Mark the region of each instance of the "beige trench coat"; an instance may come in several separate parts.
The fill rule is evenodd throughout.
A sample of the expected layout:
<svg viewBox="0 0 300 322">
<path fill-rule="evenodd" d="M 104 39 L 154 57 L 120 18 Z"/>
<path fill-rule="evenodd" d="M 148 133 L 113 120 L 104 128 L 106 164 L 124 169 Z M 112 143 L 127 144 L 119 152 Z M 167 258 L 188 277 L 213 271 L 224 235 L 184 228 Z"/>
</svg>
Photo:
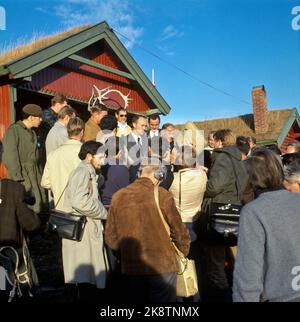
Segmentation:
<svg viewBox="0 0 300 322">
<path fill-rule="evenodd" d="M 106 265 L 105 254 L 103 250 L 103 240 L 101 219 L 106 219 L 107 212 L 99 198 L 97 180 L 97 176 L 94 169 L 91 164 L 87 163 L 86 161 L 82 161 L 78 167 L 71 173 L 70 177 L 69 184 L 66 190 L 64 204 L 64 211 L 71 212 L 75 214 L 87 216 L 87 222 L 82 241 L 78 242 L 65 239 L 62 240 L 62 248 L 65 283 L 88 283 L 96 285 L 99 288 L 104 288 L 106 279 Z M 91 190 L 89 182 L 91 180 L 92 189 Z"/>
<path fill-rule="evenodd" d="M 78 156 L 79 152 L 81 148 L 82 144 L 81 142 L 73 139 L 69 139 L 61 146 L 52 152 L 48 155 L 41 182 L 41 186 L 52 191 L 54 199 L 54 204 L 58 210 L 63 210 L 63 202 L 65 193 L 64 190 L 67 185 L 70 173 L 75 170 L 81 161 Z"/>
</svg>

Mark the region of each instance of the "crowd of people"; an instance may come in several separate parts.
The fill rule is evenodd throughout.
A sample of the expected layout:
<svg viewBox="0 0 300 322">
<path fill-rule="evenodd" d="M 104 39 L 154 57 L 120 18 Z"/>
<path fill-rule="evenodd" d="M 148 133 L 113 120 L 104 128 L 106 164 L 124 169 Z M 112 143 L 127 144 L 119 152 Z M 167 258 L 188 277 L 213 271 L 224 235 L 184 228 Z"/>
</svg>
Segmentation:
<svg viewBox="0 0 300 322">
<path fill-rule="evenodd" d="M 300 265 L 299 233 L 300 229 L 300 142 L 290 142 L 284 155 L 276 146 L 258 147 L 254 137 L 236 136 L 231 129 L 217 129 L 208 135 L 206 147 L 198 147 L 191 141 L 179 140 L 178 131 L 172 123 L 161 125 L 158 113 L 150 116 L 135 115 L 127 122 L 128 115 L 126 109 L 121 108 L 113 113 L 104 106 L 93 106 L 90 111 L 90 117 L 86 123 L 79 117 L 63 95 L 57 95 L 52 100 L 52 106 L 44 110 L 36 104 L 24 105 L 22 119 L 10 126 L 6 131 L 1 143 L 1 161 L 7 169 L 9 179 L 1 179 L 0 214 L 0 244 L 21 247 L 20 230 L 25 234 L 38 228 L 40 224 L 39 216 L 51 209 L 86 217 L 87 221 L 81 241 L 62 239 L 63 272 L 66 284 L 76 284 L 82 297 L 104 296 L 107 289 L 123 296 L 125 301 L 133 302 L 220 301 L 300 301 L 299 287 L 295 281 L 297 269 Z M 210 228 L 211 208 L 214 203 L 233 204 L 241 207 L 239 230 L 237 246 L 229 246 L 216 239 Z M 177 262 L 172 241 L 184 255 L 193 260 L 196 266 L 199 292 L 189 299 L 176 297 Z M 159 206 L 170 229 L 170 237 L 166 232 L 155 200 L 154 189 L 159 186 Z M 95 294 L 95 288 L 103 291 Z"/>
</svg>

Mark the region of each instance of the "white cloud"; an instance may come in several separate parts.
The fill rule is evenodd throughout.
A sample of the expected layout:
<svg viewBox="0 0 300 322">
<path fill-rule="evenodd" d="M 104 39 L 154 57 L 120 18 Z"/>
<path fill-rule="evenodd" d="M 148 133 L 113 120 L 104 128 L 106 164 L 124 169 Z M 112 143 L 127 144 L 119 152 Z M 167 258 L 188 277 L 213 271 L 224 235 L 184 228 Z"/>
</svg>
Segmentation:
<svg viewBox="0 0 300 322">
<path fill-rule="evenodd" d="M 168 26 L 164 28 L 162 36 L 161 35 L 160 41 L 164 41 L 171 38 L 181 38 L 184 34 L 184 32 L 180 31 L 179 31 L 172 25 L 168 25 Z"/>
<path fill-rule="evenodd" d="M 48 13 L 48 10 L 46 8 L 40 7 L 36 7 L 35 10 L 43 13 Z"/>
<path fill-rule="evenodd" d="M 134 23 L 134 15 L 133 10 L 129 5 L 129 1 L 127 0 L 63 0 L 60 5 L 56 5 L 50 12 L 59 18 L 62 24 L 68 27 L 78 26 L 84 24 L 91 24 L 98 23 L 104 20 L 108 22 L 111 27 L 131 40 L 122 40 L 127 48 L 130 48 L 138 42 L 144 31 L 142 27 L 136 27 Z M 40 7 L 36 10 L 42 11 Z"/>
<path fill-rule="evenodd" d="M 184 32 L 178 30 L 172 25 L 168 25 L 163 29 L 162 34 L 157 40 L 158 45 L 158 49 L 166 55 L 166 56 L 173 57 L 175 56 L 174 46 L 174 42 L 171 43 L 167 41 L 175 38 L 179 38 L 183 37 L 184 33 Z"/>
<path fill-rule="evenodd" d="M 171 51 L 169 51 L 165 53 L 167 56 L 174 57 L 175 56 L 175 52 Z"/>
<path fill-rule="evenodd" d="M 168 46 L 163 45 L 163 47 L 161 44 L 159 47 L 158 45 L 158 49 L 162 52 L 167 56 L 173 57 L 175 56 L 175 52 Z"/>
</svg>

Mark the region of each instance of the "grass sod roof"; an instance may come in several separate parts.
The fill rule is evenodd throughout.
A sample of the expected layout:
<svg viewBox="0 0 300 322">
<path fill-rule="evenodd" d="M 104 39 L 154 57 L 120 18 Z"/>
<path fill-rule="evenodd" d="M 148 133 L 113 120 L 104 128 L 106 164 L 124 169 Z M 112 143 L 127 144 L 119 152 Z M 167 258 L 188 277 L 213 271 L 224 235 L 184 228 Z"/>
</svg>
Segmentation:
<svg viewBox="0 0 300 322">
<path fill-rule="evenodd" d="M 44 36 L 38 37 L 40 36 L 34 36 L 28 44 L 15 44 L 9 45 L 7 50 L 4 49 L 4 52 L 0 56 L 0 65 L 7 64 L 24 57 L 40 49 L 66 38 L 91 27 L 91 25 L 83 25 L 79 26 L 66 30 L 67 31 L 58 32 L 52 35 Z"/>
<path fill-rule="evenodd" d="M 257 142 L 275 142 L 281 133 L 287 121 L 291 115 L 294 109 L 283 109 L 281 110 L 276 110 L 268 111 L 267 119 L 268 123 L 268 132 L 261 134 L 256 134 L 254 130 L 254 121 L 253 114 L 248 114 L 230 118 L 224 118 L 201 121 L 198 122 L 196 121 L 193 122 L 199 130 L 204 130 L 205 139 L 210 131 L 214 131 L 220 129 L 228 128 L 232 130 L 236 135 L 253 136 L 257 139 Z M 185 124 L 180 124 L 175 126 L 182 131 L 185 128 Z"/>
<path fill-rule="evenodd" d="M 108 45 L 115 53 L 128 72 L 139 85 L 152 102 L 148 109 L 156 108 L 164 115 L 168 114 L 171 108 L 155 87 L 153 85 L 150 80 L 138 64 L 130 54 L 124 45 L 105 20 L 101 22 L 90 26 L 82 26 L 54 35 L 54 39 L 50 36 L 44 38 L 41 42 L 35 41 L 28 45 L 20 46 L 0 56 L 1 60 L 0 67 L 0 77 L 8 77 L 11 79 L 26 79 L 30 82 L 30 77 L 34 74 L 47 67 L 67 57 L 71 57 L 80 51 L 80 50 L 93 44 L 100 40 L 104 39 Z"/>
</svg>

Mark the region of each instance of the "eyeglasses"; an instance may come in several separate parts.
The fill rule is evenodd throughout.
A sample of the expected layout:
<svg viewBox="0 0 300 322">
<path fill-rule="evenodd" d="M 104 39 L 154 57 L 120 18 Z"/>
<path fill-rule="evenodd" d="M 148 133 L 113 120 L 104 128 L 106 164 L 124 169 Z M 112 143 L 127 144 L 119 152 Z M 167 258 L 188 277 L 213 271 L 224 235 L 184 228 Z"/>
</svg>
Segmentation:
<svg viewBox="0 0 300 322">
<path fill-rule="evenodd" d="M 119 115 L 119 117 L 127 117 L 127 115 Z"/>
</svg>

